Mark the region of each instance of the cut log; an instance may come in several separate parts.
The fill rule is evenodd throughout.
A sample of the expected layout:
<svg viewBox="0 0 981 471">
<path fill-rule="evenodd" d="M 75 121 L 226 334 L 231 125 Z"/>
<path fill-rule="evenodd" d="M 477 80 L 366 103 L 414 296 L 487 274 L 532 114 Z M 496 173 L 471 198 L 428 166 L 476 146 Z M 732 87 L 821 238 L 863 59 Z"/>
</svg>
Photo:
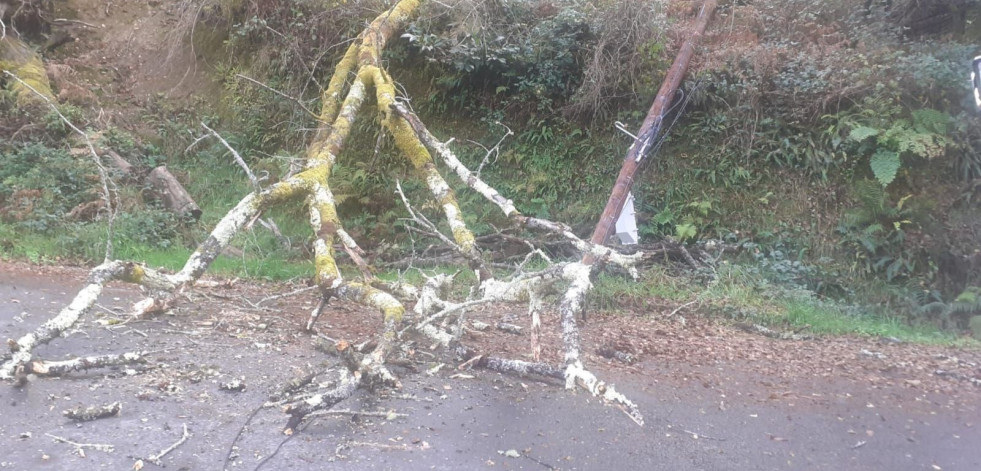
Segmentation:
<svg viewBox="0 0 981 471">
<path fill-rule="evenodd" d="M 187 191 L 165 166 L 161 165 L 151 171 L 147 177 L 146 182 L 152 188 L 155 195 L 167 209 L 181 216 L 189 216 L 196 220 L 200 218 L 202 211 Z"/>
<path fill-rule="evenodd" d="M 114 151 L 110 150 L 105 150 L 103 155 L 112 167 L 118 171 L 118 173 L 124 181 L 133 180 L 136 176 L 136 167 L 127 161 Z"/>
</svg>

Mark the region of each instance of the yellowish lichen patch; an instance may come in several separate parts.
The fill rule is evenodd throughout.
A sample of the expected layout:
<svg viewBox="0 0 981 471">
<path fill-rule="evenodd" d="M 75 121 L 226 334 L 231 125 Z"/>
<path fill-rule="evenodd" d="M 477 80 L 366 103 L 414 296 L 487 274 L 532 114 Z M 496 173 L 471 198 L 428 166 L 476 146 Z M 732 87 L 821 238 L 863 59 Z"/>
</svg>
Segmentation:
<svg viewBox="0 0 981 471">
<path fill-rule="evenodd" d="M 318 235 L 336 237 L 336 228 L 340 227 L 341 223 L 337 214 L 336 207 L 332 204 L 325 204 L 321 203 L 316 205 L 316 209 L 320 215 L 321 225 Z"/>
<path fill-rule="evenodd" d="M 374 85 L 379 111 L 382 116 L 382 123 L 391 133 L 397 147 L 416 168 L 421 168 L 432 161 L 431 155 L 409 124 L 409 123 L 391 109 L 395 96 L 395 88 L 391 79 L 384 70 L 374 66 L 363 66 L 359 74 L 365 81 Z"/>
<path fill-rule="evenodd" d="M 389 116 L 387 124 L 397 146 L 405 155 L 415 168 L 421 168 L 428 163 L 432 161 L 432 157 L 428 151 L 405 120 L 396 116 Z"/>
<path fill-rule="evenodd" d="M 322 109 L 320 120 L 324 125 L 332 124 L 336 118 L 341 106 L 342 100 L 342 94 L 349 75 L 357 64 L 357 41 L 350 46 L 341 60 L 336 66 L 328 86 L 322 95 Z"/>
<path fill-rule="evenodd" d="M 404 306 L 395 298 L 389 294 L 368 285 L 359 283 L 350 283 L 351 287 L 359 291 L 358 302 L 378 308 L 382 312 L 385 323 L 401 323 L 405 310 Z"/>
<path fill-rule="evenodd" d="M 321 286 L 332 287 L 328 285 L 338 278 L 339 272 L 334 257 L 329 253 L 327 254 L 319 255 L 315 256 L 315 266 L 316 272 L 315 279 L 317 284 Z"/>
<path fill-rule="evenodd" d="M 35 103 L 43 100 L 34 91 L 53 101 L 54 97 L 42 60 L 26 44 L 8 35 L 0 44 L 0 71 L 12 73 L 24 83 L 18 81 L 3 74 L 2 79 L 7 81 L 10 89 L 15 93 L 18 104 L 22 105 Z"/>
<path fill-rule="evenodd" d="M 277 183 L 267 190 L 268 199 L 271 204 L 283 202 L 291 198 L 298 196 L 299 193 L 301 180 L 292 178 Z"/>
<path fill-rule="evenodd" d="M 137 284 L 141 283 L 145 275 L 145 269 L 140 265 L 136 264 L 132 264 L 124 280 L 125 281 Z"/>
<path fill-rule="evenodd" d="M 475 247 L 475 239 L 471 231 L 464 226 L 453 229 L 452 231 L 454 238 L 464 251 L 468 252 Z"/>
<path fill-rule="evenodd" d="M 399 27 L 404 21 L 418 9 L 419 0 L 402 0 L 386 12 L 381 14 L 370 24 L 364 37 L 364 42 L 359 54 L 359 61 L 363 64 L 378 65 L 380 53 L 384 48 L 385 44 L 395 29 Z"/>
</svg>

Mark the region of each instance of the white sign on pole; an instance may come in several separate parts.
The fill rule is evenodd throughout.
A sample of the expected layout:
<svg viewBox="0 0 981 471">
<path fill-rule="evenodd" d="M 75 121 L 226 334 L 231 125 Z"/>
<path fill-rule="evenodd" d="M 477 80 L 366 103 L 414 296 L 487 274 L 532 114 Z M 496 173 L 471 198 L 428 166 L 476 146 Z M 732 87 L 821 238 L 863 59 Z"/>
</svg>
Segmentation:
<svg viewBox="0 0 981 471">
<path fill-rule="evenodd" d="M 628 193 L 626 202 L 615 225 L 616 235 L 622 244 L 627 245 L 632 245 L 637 244 L 639 239 L 634 206 L 634 198 L 631 193 Z"/>
</svg>

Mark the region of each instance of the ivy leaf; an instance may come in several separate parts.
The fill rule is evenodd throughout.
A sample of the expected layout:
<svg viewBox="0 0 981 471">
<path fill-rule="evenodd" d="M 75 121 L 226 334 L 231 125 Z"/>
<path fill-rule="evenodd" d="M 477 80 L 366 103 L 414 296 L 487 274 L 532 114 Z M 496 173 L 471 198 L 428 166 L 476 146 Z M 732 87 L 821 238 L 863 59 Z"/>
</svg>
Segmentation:
<svg viewBox="0 0 981 471">
<path fill-rule="evenodd" d="M 848 136 L 848 139 L 855 142 L 861 142 L 870 137 L 878 135 L 880 131 L 878 129 L 866 126 L 857 126 L 851 130 Z"/>
<path fill-rule="evenodd" d="M 871 158 L 870 165 L 874 175 L 881 185 L 884 187 L 888 186 L 895 178 L 900 167 L 901 163 L 899 153 L 882 149 L 879 149 Z"/>
</svg>

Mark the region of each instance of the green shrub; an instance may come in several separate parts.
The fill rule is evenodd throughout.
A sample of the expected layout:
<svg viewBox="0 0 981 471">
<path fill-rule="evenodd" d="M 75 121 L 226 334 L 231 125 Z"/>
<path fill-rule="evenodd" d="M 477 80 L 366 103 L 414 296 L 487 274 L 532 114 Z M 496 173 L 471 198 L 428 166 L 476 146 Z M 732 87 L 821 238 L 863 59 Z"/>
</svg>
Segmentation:
<svg viewBox="0 0 981 471">
<path fill-rule="evenodd" d="M 93 163 L 84 157 L 75 158 L 65 150 L 52 148 L 36 143 L 14 148 L 10 153 L 0 154 L 0 161 L 5 162 L 0 167 L 0 215 L 38 231 L 48 231 L 56 227 L 60 219 L 75 206 L 98 198 L 97 174 Z"/>
<path fill-rule="evenodd" d="M 853 154 L 869 156 L 869 164 L 875 179 L 884 186 L 888 186 L 895 179 L 902 164 L 900 158 L 905 157 L 932 160 L 944 156 L 951 141 L 947 133 L 953 118 L 944 112 L 927 108 L 912 110 L 910 120 L 893 116 L 876 113 L 871 109 L 859 114 L 860 118 L 850 114 L 839 118 L 838 126 L 849 127 L 845 147 Z"/>
<path fill-rule="evenodd" d="M 888 199 L 888 194 L 877 181 L 863 180 L 855 183 L 854 196 L 858 204 L 845 213 L 838 230 L 842 238 L 841 243 L 854 258 L 852 264 L 854 270 L 863 275 L 884 274 L 887 281 L 912 275 L 916 270 L 918 255 L 908 248 L 905 243 L 907 226 L 912 224 L 909 210 L 906 204 L 909 196 L 903 198 L 893 205 Z"/>
<path fill-rule="evenodd" d="M 428 12 L 409 25 L 403 37 L 409 41 L 411 53 L 440 68 L 434 75 L 443 76 L 439 82 L 451 94 L 466 92 L 472 102 L 458 104 L 464 106 L 482 105 L 486 98 L 501 102 L 502 107 L 522 108 L 524 112 L 552 111 L 554 101 L 570 96 L 581 82 L 584 58 L 594 40 L 585 11 L 586 2 L 579 1 L 564 3 L 560 6 L 525 0 L 511 2 L 484 2 L 452 7 L 436 4 L 428 8 L 442 13 Z"/>
</svg>

